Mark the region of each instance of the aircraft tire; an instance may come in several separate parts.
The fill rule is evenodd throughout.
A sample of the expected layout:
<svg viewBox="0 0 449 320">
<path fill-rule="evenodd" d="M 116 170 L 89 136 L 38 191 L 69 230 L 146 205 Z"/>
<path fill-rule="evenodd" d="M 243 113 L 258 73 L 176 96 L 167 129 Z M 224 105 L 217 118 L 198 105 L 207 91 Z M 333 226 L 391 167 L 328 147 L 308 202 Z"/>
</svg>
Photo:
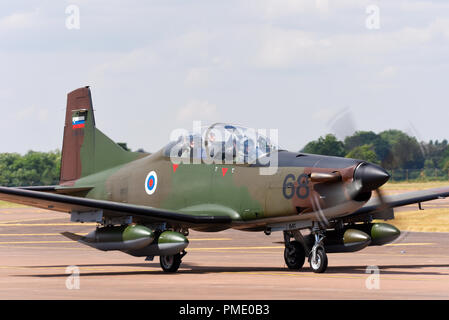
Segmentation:
<svg viewBox="0 0 449 320">
<path fill-rule="evenodd" d="M 323 273 L 327 269 L 328 263 L 328 259 L 326 254 L 323 248 L 317 248 L 317 249 L 316 253 L 317 257 L 316 261 L 313 261 L 312 256 L 312 252 L 310 255 L 310 266 L 314 273 Z"/>
<path fill-rule="evenodd" d="M 300 269 L 304 265 L 305 259 L 305 252 L 304 248 L 300 242 L 296 241 L 292 241 L 285 247 L 284 252 L 284 259 L 288 269 Z"/>
<path fill-rule="evenodd" d="M 173 273 L 177 271 L 181 263 L 181 254 L 177 253 L 179 254 L 167 256 L 160 256 L 160 264 L 163 271 L 169 273 Z"/>
</svg>

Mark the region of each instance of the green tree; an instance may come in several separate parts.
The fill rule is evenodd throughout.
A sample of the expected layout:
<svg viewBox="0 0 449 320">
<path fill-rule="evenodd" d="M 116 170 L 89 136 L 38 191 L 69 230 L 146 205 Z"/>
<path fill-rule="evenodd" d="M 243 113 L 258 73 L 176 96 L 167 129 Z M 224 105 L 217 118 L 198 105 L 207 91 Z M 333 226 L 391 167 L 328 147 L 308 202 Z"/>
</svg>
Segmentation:
<svg viewBox="0 0 449 320">
<path fill-rule="evenodd" d="M 59 181 L 61 154 L 59 150 L 48 152 L 47 153 L 30 151 L 23 156 L 16 153 L 8 153 L 0 154 L 0 185 L 5 186 L 25 186 L 48 185 L 57 184 Z"/>
<path fill-rule="evenodd" d="M 349 153 L 358 147 L 366 145 L 371 145 L 371 150 L 375 152 L 376 158 L 377 163 L 381 163 L 388 155 L 391 147 L 388 142 L 379 135 L 371 131 L 357 131 L 351 136 L 346 137 L 344 141 L 346 152 Z"/>
<path fill-rule="evenodd" d="M 423 168 L 424 162 L 424 155 L 416 138 L 408 136 L 407 134 L 399 130 L 388 130 L 380 133 L 381 137 L 388 142 L 391 147 L 389 153 L 382 163 L 383 166 L 389 169 L 401 168 L 408 169 Z"/>
<path fill-rule="evenodd" d="M 364 144 L 364 145 L 353 148 L 346 156 L 348 158 L 358 159 L 366 161 L 373 163 L 380 164 L 379 160 L 372 144 Z"/>
<path fill-rule="evenodd" d="M 345 154 L 345 150 L 343 142 L 338 140 L 333 134 L 328 134 L 324 137 L 325 138 L 321 137 L 317 140 L 308 143 L 301 151 L 301 152 L 314 154 L 334 156 L 338 156 L 343 157 Z"/>
</svg>

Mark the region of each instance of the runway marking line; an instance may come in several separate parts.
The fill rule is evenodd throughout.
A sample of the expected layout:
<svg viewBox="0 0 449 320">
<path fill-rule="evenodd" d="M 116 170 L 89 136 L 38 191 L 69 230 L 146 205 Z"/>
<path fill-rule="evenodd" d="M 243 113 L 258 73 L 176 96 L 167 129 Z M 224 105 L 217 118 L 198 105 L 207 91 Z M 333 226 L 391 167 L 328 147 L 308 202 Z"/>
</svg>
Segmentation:
<svg viewBox="0 0 449 320">
<path fill-rule="evenodd" d="M 391 243 L 393 244 L 387 244 L 383 246 L 419 246 L 432 245 L 436 245 L 436 243 L 393 243 L 395 244 Z"/>
<path fill-rule="evenodd" d="M 20 234 L 10 233 L 12 234 L 7 233 L 9 234 L 0 234 L 0 236 L 63 236 L 59 233 L 40 233 Z M 77 234 L 80 235 L 87 235 L 87 233 L 82 233 L 84 234 Z"/>
<path fill-rule="evenodd" d="M 189 241 L 228 241 L 233 240 L 232 238 L 188 238 Z"/>
<path fill-rule="evenodd" d="M 12 242 L 0 242 L 0 244 L 32 244 L 49 243 L 72 243 L 76 241 L 14 241 Z"/>
<path fill-rule="evenodd" d="M 63 241 L 50 240 L 48 241 L 12 241 L 8 242 L 2 241 L 1 240 L 0 245 L 9 244 L 31 244 L 50 243 L 69 243 L 78 242 L 73 240 Z M 215 248 L 193 248 L 189 250 L 202 249 L 217 249 Z M 211 240 L 223 240 L 223 239 L 217 238 L 215 239 L 208 239 Z M 270 248 L 268 247 L 259 247 L 262 248 Z M 231 239 L 224 239 L 226 240 L 233 240 Z M 242 247 L 240 248 L 244 248 L 246 247 Z M 248 247 L 246 248 L 250 248 L 252 247 Z M 203 240 L 205 239 L 200 239 Z"/>
<path fill-rule="evenodd" d="M 65 217 L 41 217 L 41 218 L 23 219 L 13 220 L 1 221 L 0 219 L 0 223 L 4 224 L 11 223 L 25 222 L 32 221 L 50 220 L 65 219 L 67 218 Z"/>
<path fill-rule="evenodd" d="M 261 246 L 259 247 L 233 247 L 215 248 L 189 248 L 189 251 L 209 250 L 239 250 L 256 249 L 254 250 L 263 249 L 275 249 L 284 248 L 284 246 Z"/>
<path fill-rule="evenodd" d="M 282 270 L 278 273 L 256 272 L 247 272 L 241 271 L 243 272 L 221 272 L 224 273 L 228 273 L 232 274 L 239 273 L 253 275 L 268 275 L 275 276 L 279 275 L 284 276 L 309 277 L 310 278 L 336 278 L 340 279 L 344 278 L 355 279 L 366 279 L 367 276 L 365 274 L 358 276 L 354 276 L 343 274 L 336 275 L 332 275 L 324 273 L 319 275 L 314 274 L 296 273 L 282 273 Z M 406 277 L 402 278 L 392 277 L 385 275 L 380 274 L 382 281 L 382 278 L 386 280 L 396 280 L 419 281 L 441 281 L 441 279 L 428 279 L 424 278 Z"/>
<path fill-rule="evenodd" d="M 206 250 L 212 251 L 235 250 L 250 250 L 273 249 L 282 249 L 285 247 L 283 246 L 246 246 L 244 247 L 225 247 L 203 248 L 189 248 L 189 251 L 208 251 Z M 25 244 L 54 243 L 70 243 L 77 242 L 72 240 L 66 241 L 53 241 L 47 240 L 49 241 L 14 241 L 6 242 L 0 241 L 0 245 L 5 244 Z M 230 238 L 206 238 L 202 239 L 190 239 L 194 241 L 199 241 L 208 240 L 212 241 L 233 240 Z M 406 243 L 402 244 L 395 244 L 398 245 L 428 245 L 435 244 L 433 243 Z"/>
<path fill-rule="evenodd" d="M 2 233 L 4 234 L 0 234 L 0 237 L 5 236 L 54 236 L 63 236 L 59 233 L 22 233 L 24 234 L 16 233 Z M 231 238 L 192 238 L 187 240 L 191 241 L 227 241 L 234 240 Z M 86 233 L 75 233 L 78 235 L 84 236 L 88 234 Z"/>
<path fill-rule="evenodd" d="M 81 247 L 69 247 L 55 246 L 51 247 L 47 246 L 20 246 L 20 248 L 25 249 L 47 249 L 66 250 L 87 250 L 89 249 L 96 250 L 87 246 Z M 5 246 L 1 246 L 0 244 L 0 248 L 16 248 L 18 247 Z M 72 243 L 76 243 L 74 242 L 72 241 Z"/>
<path fill-rule="evenodd" d="M 118 271 L 122 272 L 126 271 L 127 272 L 140 272 L 145 271 L 160 270 L 160 268 L 154 267 L 146 266 L 141 269 L 126 269 L 124 270 L 119 267 L 115 267 L 118 269 L 107 269 L 103 268 L 87 267 L 79 267 L 80 271 L 101 271 L 118 272 Z M 23 266 L 25 267 L 17 266 L 0 266 L 0 269 L 5 269 L 32 270 L 66 270 L 67 267 L 54 267 L 50 266 L 46 267 L 41 267 Z M 80 272 L 80 275 L 82 275 L 82 272 Z"/>
<path fill-rule="evenodd" d="M 40 226 L 38 227 L 47 226 L 94 226 L 98 225 L 94 223 L 55 223 L 49 224 L 51 223 L 46 224 L 34 223 L 30 224 L 20 223 L 0 223 L 0 227 L 35 227 Z"/>
<path fill-rule="evenodd" d="M 318 279 L 323 278 L 346 279 L 367 279 L 365 274 L 356 275 L 338 274 L 333 275 L 324 273 L 319 275 L 311 273 L 289 273 L 281 271 L 275 273 L 271 272 L 255 271 L 256 272 L 242 271 L 235 271 L 231 272 L 227 271 L 219 271 L 220 274 L 244 274 L 251 275 L 274 276 L 282 276 L 315 278 Z M 119 267 L 115 269 L 110 268 L 110 269 L 90 267 L 80 267 L 80 277 L 86 271 L 91 271 L 108 272 L 112 273 L 117 272 L 135 272 L 158 271 L 161 269 L 149 266 L 145 266 L 140 269 L 122 269 Z M 18 266 L 0 266 L 0 269 L 33 270 L 65 270 L 67 267 L 38 267 L 26 266 L 22 267 Z M 440 281 L 443 279 L 438 279 L 432 278 L 432 279 L 407 276 L 400 278 L 394 276 L 382 275 L 380 276 L 385 280 L 420 281 Z"/>
</svg>

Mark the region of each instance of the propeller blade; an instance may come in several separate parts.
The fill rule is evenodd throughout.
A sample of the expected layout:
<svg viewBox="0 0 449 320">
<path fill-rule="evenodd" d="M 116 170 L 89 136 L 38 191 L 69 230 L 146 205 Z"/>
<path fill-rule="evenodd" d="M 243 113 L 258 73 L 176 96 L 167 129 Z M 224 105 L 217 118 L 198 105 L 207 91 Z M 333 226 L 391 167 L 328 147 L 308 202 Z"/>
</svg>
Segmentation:
<svg viewBox="0 0 449 320">
<path fill-rule="evenodd" d="M 376 219 L 382 219 L 386 220 L 390 219 L 394 219 L 394 212 L 393 208 L 391 208 L 385 200 L 385 199 L 382 192 L 379 188 L 375 190 L 375 191 L 379 200 L 379 204 L 378 208 L 374 211 L 373 216 Z"/>
</svg>

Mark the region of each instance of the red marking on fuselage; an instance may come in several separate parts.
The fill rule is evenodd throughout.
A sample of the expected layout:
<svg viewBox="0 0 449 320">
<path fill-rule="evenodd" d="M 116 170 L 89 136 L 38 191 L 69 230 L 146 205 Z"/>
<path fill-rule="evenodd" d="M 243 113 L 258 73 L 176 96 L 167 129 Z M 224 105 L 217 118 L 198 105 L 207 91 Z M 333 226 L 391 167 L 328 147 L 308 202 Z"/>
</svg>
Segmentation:
<svg viewBox="0 0 449 320">
<path fill-rule="evenodd" d="M 85 124 L 78 124 L 76 125 L 72 125 L 72 129 L 84 128 L 85 126 Z"/>
<path fill-rule="evenodd" d="M 224 177 L 228 169 L 229 168 L 222 168 L 222 172 L 223 176 Z"/>
<path fill-rule="evenodd" d="M 179 165 L 177 164 L 173 164 L 173 170 L 175 173 Z"/>
</svg>

